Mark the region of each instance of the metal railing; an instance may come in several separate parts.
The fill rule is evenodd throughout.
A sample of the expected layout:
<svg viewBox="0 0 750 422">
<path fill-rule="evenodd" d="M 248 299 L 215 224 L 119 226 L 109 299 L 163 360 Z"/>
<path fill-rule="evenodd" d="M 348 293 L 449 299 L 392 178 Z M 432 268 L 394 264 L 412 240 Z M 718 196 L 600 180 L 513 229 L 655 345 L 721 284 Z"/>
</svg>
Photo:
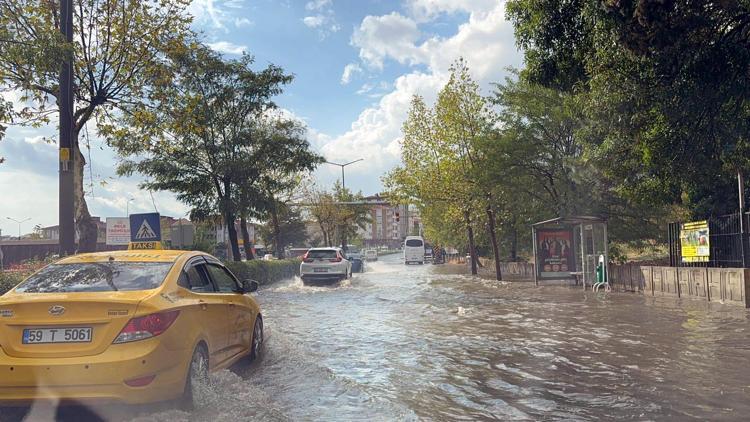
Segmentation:
<svg viewBox="0 0 750 422">
<path fill-rule="evenodd" d="M 711 267 L 734 268 L 743 268 L 750 264 L 748 257 L 748 224 L 750 220 L 748 212 L 742 215 L 737 213 L 728 215 L 708 218 L 709 234 L 709 247 L 710 253 L 709 260 L 705 262 L 682 262 L 680 232 L 684 223 L 679 222 L 670 223 L 668 230 L 670 265 L 676 267 Z"/>
</svg>

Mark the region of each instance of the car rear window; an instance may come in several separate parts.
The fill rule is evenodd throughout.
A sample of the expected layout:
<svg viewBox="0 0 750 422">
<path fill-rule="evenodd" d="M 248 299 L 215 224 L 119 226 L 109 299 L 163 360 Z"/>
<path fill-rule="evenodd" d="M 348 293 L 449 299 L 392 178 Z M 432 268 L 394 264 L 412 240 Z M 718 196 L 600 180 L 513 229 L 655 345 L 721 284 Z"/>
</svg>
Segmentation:
<svg viewBox="0 0 750 422">
<path fill-rule="evenodd" d="M 423 246 L 423 242 L 421 240 L 417 239 L 410 239 L 406 241 L 406 246 L 413 247 L 419 247 Z"/>
<path fill-rule="evenodd" d="M 308 259 L 330 259 L 337 258 L 337 250 L 310 250 L 307 255 Z"/>
<path fill-rule="evenodd" d="M 15 292 L 42 293 L 73 292 L 130 291 L 153 289 L 161 285 L 172 266 L 172 263 L 152 262 L 103 262 L 95 263 L 52 264 L 44 268 L 30 277 L 17 288 Z"/>
</svg>

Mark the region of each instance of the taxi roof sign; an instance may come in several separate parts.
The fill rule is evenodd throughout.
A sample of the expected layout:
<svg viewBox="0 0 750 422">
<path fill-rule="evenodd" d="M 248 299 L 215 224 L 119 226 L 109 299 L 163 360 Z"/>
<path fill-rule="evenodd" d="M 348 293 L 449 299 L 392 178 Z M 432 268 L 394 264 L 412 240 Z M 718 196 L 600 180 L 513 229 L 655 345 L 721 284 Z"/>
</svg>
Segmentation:
<svg viewBox="0 0 750 422">
<path fill-rule="evenodd" d="M 161 241 L 157 242 L 130 242 L 128 245 L 128 250 L 159 250 L 163 249 Z"/>
</svg>

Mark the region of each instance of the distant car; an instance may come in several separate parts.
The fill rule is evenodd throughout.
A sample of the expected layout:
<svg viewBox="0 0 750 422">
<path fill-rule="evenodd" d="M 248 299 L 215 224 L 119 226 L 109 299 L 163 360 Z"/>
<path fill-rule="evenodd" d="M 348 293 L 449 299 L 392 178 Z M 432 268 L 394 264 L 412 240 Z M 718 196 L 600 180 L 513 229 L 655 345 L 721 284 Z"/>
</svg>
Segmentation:
<svg viewBox="0 0 750 422">
<path fill-rule="evenodd" d="M 334 283 L 351 277 L 352 269 L 351 263 L 347 258 L 344 252 L 339 248 L 327 247 L 329 248 L 311 248 L 303 257 L 300 267 L 300 276 L 304 284 L 323 284 Z"/>
<path fill-rule="evenodd" d="M 431 246 L 427 246 L 425 247 L 424 256 L 424 261 L 430 263 L 433 261 L 433 251 Z"/>
<path fill-rule="evenodd" d="M 350 247 L 346 255 L 348 260 L 351 262 L 351 273 L 361 273 L 365 271 L 365 264 L 364 259 L 360 250 L 355 247 Z"/>
<path fill-rule="evenodd" d="M 253 280 L 239 281 L 216 257 L 200 252 L 154 250 L 150 251 L 115 251 L 76 255 L 62 259 L 36 272 L 0 298 L 0 400 L 0 405 L 31 403 L 35 401 L 58 400 L 69 402 L 107 401 L 141 403 L 179 399 L 188 407 L 201 389 L 199 381 L 208 379 L 208 372 L 227 368 L 246 356 L 255 357 L 260 353 L 263 337 L 263 321 L 258 303 L 248 294 L 259 287 Z"/>
<path fill-rule="evenodd" d="M 275 259 L 274 255 L 272 254 L 268 254 L 268 253 L 264 255 L 262 259 L 265 260 L 271 260 Z"/>
<path fill-rule="evenodd" d="M 364 257 L 365 261 L 377 261 L 378 259 L 378 254 L 377 250 L 373 249 L 369 249 L 364 251 Z"/>
</svg>

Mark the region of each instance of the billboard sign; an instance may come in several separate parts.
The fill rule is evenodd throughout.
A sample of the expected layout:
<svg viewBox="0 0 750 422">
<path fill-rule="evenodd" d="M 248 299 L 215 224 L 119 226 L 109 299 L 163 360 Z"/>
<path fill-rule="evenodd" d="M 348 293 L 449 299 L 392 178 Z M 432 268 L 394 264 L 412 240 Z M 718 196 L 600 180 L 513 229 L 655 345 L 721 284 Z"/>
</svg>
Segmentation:
<svg viewBox="0 0 750 422">
<path fill-rule="evenodd" d="M 127 245 L 130 241 L 130 227 L 128 218 L 114 217 L 106 217 L 106 245 Z"/>
<path fill-rule="evenodd" d="M 574 278 L 571 273 L 576 271 L 575 255 L 573 249 L 573 231 L 569 229 L 538 229 L 536 232 L 536 252 L 537 258 L 536 267 L 538 279 L 546 280 Z"/>
<path fill-rule="evenodd" d="M 683 224 L 680 230 L 681 258 L 683 263 L 708 262 L 710 259 L 710 253 L 709 230 L 708 221 L 702 221 L 692 222 Z"/>
</svg>

